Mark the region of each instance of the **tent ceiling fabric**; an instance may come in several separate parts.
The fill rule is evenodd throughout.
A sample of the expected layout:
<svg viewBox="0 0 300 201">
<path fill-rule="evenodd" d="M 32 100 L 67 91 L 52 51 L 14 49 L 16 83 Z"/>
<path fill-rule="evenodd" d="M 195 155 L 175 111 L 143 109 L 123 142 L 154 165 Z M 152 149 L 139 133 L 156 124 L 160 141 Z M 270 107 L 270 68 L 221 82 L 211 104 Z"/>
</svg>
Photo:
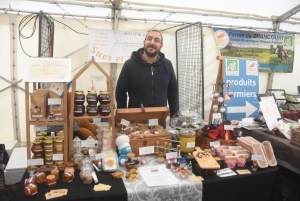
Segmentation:
<svg viewBox="0 0 300 201">
<path fill-rule="evenodd" d="M 250 27 L 261 27 L 271 31 L 273 27 L 272 21 L 278 21 L 285 20 L 280 23 L 280 31 L 288 31 L 300 33 L 300 7 L 299 0 L 288 0 L 283 2 L 282 0 L 253 0 L 249 1 L 233 0 L 214 0 L 210 1 L 188 0 L 183 1 L 181 0 L 94 0 L 0 0 L 0 10 L 7 11 L 8 4 L 14 9 L 34 11 L 32 5 L 32 1 L 37 5 L 36 12 L 42 9 L 46 12 L 56 14 L 65 15 L 65 10 L 71 14 L 78 17 L 91 17 L 101 19 L 112 19 L 111 12 L 115 5 L 121 5 L 116 9 L 120 10 L 119 15 L 120 20 L 128 20 L 151 21 L 173 23 L 194 23 L 200 21 L 206 26 L 226 25 L 233 28 L 244 26 L 246 29 Z"/>
</svg>

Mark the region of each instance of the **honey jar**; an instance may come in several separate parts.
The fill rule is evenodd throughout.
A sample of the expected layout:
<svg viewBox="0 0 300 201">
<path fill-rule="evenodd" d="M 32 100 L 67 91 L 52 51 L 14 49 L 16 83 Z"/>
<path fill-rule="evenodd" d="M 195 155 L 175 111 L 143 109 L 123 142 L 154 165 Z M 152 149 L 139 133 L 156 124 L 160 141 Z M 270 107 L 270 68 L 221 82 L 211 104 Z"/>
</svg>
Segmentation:
<svg viewBox="0 0 300 201">
<path fill-rule="evenodd" d="M 55 154 L 63 154 L 63 149 L 61 148 L 56 148 L 55 150 Z"/>
<path fill-rule="evenodd" d="M 74 104 L 77 105 L 83 105 L 85 101 L 85 96 L 83 92 L 84 91 L 75 91 L 74 96 Z"/>
<path fill-rule="evenodd" d="M 49 174 L 46 178 L 46 184 L 48 187 L 52 187 L 56 185 L 56 179 L 55 175 L 50 174 L 50 176 Z"/>
<path fill-rule="evenodd" d="M 55 176 L 55 179 L 58 180 L 59 178 L 59 169 L 58 171 L 57 167 L 56 167 L 50 171 L 50 174 Z"/>
<path fill-rule="evenodd" d="M 46 174 L 43 172 L 38 172 L 35 174 L 36 180 L 37 183 L 42 183 L 46 181 Z"/>
<path fill-rule="evenodd" d="M 74 173 L 70 172 L 65 172 L 63 175 L 63 181 L 67 183 L 71 183 L 69 182 L 73 181 L 74 177 Z"/>
<path fill-rule="evenodd" d="M 108 91 L 100 91 L 99 95 L 98 96 L 98 100 L 101 105 L 109 104 L 110 102 L 110 96 Z"/>
<path fill-rule="evenodd" d="M 97 105 L 95 104 L 90 104 L 86 106 L 87 114 L 90 116 L 96 116 L 98 114 Z"/>
<path fill-rule="evenodd" d="M 75 172 L 74 167 L 74 162 L 70 161 L 66 163 L 66 166 L 64 170 L 65 173 L 68 172 L 74 173 Z"/>
<path fill-rule="evenodd" d="M 109 115 L 111 111 L 109 105 L 99 105 L 98 107 L 98 111 L 101 116 L 108 116 Z"/>
<path fill-rule="evenodd" d="M 24 188 L 24 192 L 26 196 L 31 196 L 36 194 L 37 192 L 38 194 L 38 188 L 36 184 L 31 183 L 29 184 L 25 187 Z"/>
<path fill-rule="evenodd" d="M 44 147 L 41 140 L 39 140 L 38 136 L 33 142 L 31 149 L 32 153 L 34 154 L 34 156 L 40 155 L 44 153 Z"/>
<path fill-rule="evenodd" d="M 74 116 L 83 116 L 85 113 L 85 106 L 83 105 L 74 105 Z"/>
<path fill-rule="evenodd" d="M 88 93 L 86 97 L 86 100 L 88 104 L 96 105 L 98 100 L 97 99 L 97 92 L 95 91 L 88 91 Z"/>
</svg>

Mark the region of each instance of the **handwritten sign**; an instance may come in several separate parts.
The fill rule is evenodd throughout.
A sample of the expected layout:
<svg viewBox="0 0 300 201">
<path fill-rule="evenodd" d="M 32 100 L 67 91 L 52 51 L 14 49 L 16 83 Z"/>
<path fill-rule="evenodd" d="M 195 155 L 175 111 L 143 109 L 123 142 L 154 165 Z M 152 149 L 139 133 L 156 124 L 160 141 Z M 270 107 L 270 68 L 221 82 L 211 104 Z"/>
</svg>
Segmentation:
<svg viewBox="0 0 300 201">
<path fill-rule="evenodd" d="M 263 158 L 263 156 L 261 155 L 252 155 L 251 158 L 251 160 L 262 160 Z"/>
<path fill-rule="evenodd" d="M 219 147 L 220 145 L 220 141 L 216 141 L 214 142 L 210 142 L 210 147 Z"/>
<path fill-rule="evenodd" d="M 145 155 L 154 153 L 154 146 L 148 146 L 146 147 L 140 147 L 139 150 L 139 155 Z"/>
<path fill-rule="evenodd" d="M 166 159 L 177 158 L 177 154 L 179 153 L 175 152 L 169 152 L 171 153 L 166 153 Z"/>
<path fill-rule="evenodd" d="M 131 122 L 122 118 L 120 124 L 125 125 L 123 126 L 128 126 L 130 123 Z"/>
<path fill-rule="evenodd" d="M 27 162 L 28 166 L 33 166 L 44 165 L 44 160 L 42 159 L 28 159 Z"/>
<path fill-rule="evenodd" d="M 53 156 L 52 160 L 55 160 L 53 161 L 58 160 L 63 160 L 63 154 L 53 154 Z"/>
</svg>

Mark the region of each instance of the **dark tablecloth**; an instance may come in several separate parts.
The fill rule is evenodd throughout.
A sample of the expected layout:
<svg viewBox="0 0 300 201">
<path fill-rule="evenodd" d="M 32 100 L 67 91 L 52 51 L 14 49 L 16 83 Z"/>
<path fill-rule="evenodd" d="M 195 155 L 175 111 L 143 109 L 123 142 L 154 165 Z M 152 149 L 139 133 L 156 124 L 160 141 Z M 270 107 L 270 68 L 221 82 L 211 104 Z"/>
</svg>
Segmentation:
<svg viewBox="0 0 300 201">
<path fill-rule="evenodd" d="M 299 170 L 300 170 L 300 147 L 295 146 L 290 143 L 290 140 L 286 139 L 283 135 L 279 133 L 278 136 L 274 136 L 271 132 L 264 132 L 260 130 L 248 130 L 243 128 L 241 129 L 243 137 L 244 136 L 250 136 L 261 142 L 264 141 L 269 141 L 272 145 L 273 150 L 276 158 L 278 158 L 281 160 L 286 162 Z"/>
<path fill-rule="evenodd" d="M 76 170 L 75 175 L 75 179 L 71 183 L 67 183 L 63 182 L 62 177 L 63 171 L 60 171 L 60 178 L 57 182 L 56 186 L 50 188 L 44 183 L 38 185 L 38 193 L 33 196 L 28 197 L 23 193 L 24 187 L 24 181 L 29 175 L 27 171 L 25 172 L 21 181 L 18 186 L 16 191 L 11 201 L 41 201 L 45 200 L 45 194 L 50 191 L 56 189 L 68 189 L 67 195 L 60 197 L 52 199 L 50 200 L 59 201 L 100 201 L 98 200 L 105 201 L 127 201 L 127 192 L 123 183 L 122 179 L 118 179 L 114 181 L 111 175 L 111 173 L 107 172 L 98 172 L 97 175 L 99 183 L 107 184 L 112 186 L 109 191 L 95 191 L 93 190 L 95 183 L 93 182 L 90 184 L 84 184 L 82 180 L 80 179 L 78 170 Z"/>
</svg>

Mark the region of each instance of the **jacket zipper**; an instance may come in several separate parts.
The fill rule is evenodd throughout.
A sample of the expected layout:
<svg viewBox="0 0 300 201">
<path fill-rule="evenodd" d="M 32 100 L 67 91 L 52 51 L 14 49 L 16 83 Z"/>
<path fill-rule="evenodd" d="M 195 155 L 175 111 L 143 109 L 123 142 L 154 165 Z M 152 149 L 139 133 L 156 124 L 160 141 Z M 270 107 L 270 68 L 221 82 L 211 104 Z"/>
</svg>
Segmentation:
<svg viewBox="0 0 300 201">
<path fill-rule="evenodd" d="M 152 107 L 154 103 L 154 93 L 153 89 L 154 85 L 153 76 L 154 70 L 153 66 L 151 66 L 152 80 Z"/>
</svg>

